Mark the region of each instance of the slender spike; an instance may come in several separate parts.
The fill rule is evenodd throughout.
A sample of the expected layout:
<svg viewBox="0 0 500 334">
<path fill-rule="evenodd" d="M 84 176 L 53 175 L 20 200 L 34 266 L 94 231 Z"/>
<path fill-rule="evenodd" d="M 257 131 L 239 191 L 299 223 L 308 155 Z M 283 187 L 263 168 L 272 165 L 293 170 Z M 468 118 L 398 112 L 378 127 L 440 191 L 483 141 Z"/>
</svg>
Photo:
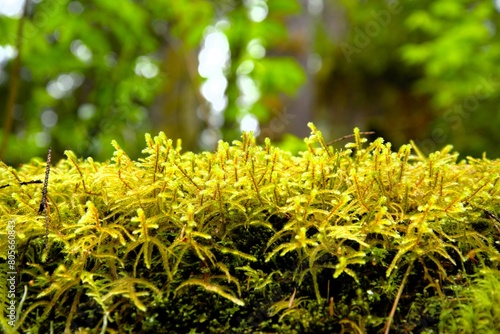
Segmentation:
<svg viewBox="0 0 500 334">
<path fill-rule="evenodd" d="M 294 288 L 294 291 L 289 301 L 288 308 L 290 308 L 294 305 L 293 304 L 295 298 L 296 292 L 296 288 Z"/>
<path fill-rule="evenodd" d="M 47 199 L 47 190 L 49 178 L 50 171 L 51 153 L 51 148 L 48 149 L 47 158 L 47 162 L 45 174 L 45 179 L 42 192 L 42 197 L 41 202 L 38 213 L 40 214 L 43 213 L 46 208 Z"/>
<path fill-rule="evenodd" d="M 341 141 L 355 136 L 354 134 L 350 134 L 350 135 L 343 136 L 334 140 L 331 141 L 326 144 L 330 145 L 339 141 Z M 367 135 L 374 134 L 376 133 L 372 131 L 368 131 L 366 132 L 359 132 L 360 135 Z"/>
<path fill-rule="evenodd" d="M 46 230 L 45 238 L 46 240 L 46 248 L 48 245 L 48 240 L 49 218 L 47 210 L 47 191 L 49 179 L 50 170 L 51 156 L 51 149 L 49 146 L 47 154 L 47 162 L 45 174 L 45 179 L 42 192 L 42 196 L 41 203 L 39 209 L 38 214 L 43 214 L 41 213 L 45 212 Z"/>
</svg>

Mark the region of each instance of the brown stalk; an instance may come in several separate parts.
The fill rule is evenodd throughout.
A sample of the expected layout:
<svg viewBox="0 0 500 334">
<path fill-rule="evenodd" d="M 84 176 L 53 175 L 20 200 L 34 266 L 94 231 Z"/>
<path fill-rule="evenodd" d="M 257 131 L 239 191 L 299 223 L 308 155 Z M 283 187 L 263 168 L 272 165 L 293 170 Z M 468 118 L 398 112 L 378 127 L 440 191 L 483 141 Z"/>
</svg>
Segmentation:
<svg viewBox="0 0 500 334">
<path fill-rule="evenodd" d="M 6 113 L 5 118 L 4 125 L 2 142 L 0 146 L 0 160 L 2 160 L 8 145 L 8 141 L 12 127 L 14 109 L 19 91 L 20 79 L 20 73 L 22 49 L 22 37 L 28 1 L 25 1 L 22 14 L 18 26 L 16 41 L 17 55 L 12 66 L 9 89 L 9 93 L 5 109 Z"/>
<path fill-rule="evenodd" d="M 389 333 L 391 324 L 395 314 L 398 303 L 403 291 L 408 277 L 411 271 L 413 260 L 409 263 L 409 264 L 397 293 L 397 295 L 390 313 L 384 328 L 384 334 L 388 334 Z"/>
</svg>

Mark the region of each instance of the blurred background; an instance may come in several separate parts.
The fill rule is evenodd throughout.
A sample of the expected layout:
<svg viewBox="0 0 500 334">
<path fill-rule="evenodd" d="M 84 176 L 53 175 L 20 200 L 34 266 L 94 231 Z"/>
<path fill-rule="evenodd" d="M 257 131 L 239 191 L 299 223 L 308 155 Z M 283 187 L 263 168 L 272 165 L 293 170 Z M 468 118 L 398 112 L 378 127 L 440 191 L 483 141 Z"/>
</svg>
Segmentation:
<svg viewBox="0 0 500 334">
<path fill-rule="evenodd" d="M 240 137 L 241 131 L 253 131 L 261 142 L 266 137 L 294 153 L 304 148 L 302 138 L 309 135 L 308 122 L 314 122 L 329 141 L 350 134 L 354 126 L 377 133 L 370 138 L 382 136 L 396 147 L 414 140 L 427 154 L 451 143 L 461 154 L 479 157 L 486 151 L 489 158 L 500 157 L 500 32 L 500 0 L 440 0 L 403 1 L 380 0 L 121 0 L 0 0 L 0 160 L 15 165 L 46 154 L 47 147 L 52 146 L 53 159 L 62 158 L 64 150 L 71 149 L 78 155 L 104 161 L 112 156 L 111 140 L 115 138 L 131 157 L 139 157 L 144 146 L 144 133 L 163 131 L 172 139 L 182 138 L 183 150 L 214 150 L 219 139 L 231 141 Z"/>
</svg>

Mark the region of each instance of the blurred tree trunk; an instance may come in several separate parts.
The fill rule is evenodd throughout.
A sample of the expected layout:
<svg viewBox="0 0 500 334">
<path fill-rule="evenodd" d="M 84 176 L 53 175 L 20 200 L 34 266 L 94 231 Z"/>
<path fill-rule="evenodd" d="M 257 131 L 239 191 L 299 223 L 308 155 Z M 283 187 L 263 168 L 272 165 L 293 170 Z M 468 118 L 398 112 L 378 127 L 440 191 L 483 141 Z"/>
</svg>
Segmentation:
<svg viewBox="0 0 500 334">
<path fill-rule="evenodd" d="M 414 94 L 414 83 L 421 75 L 418 68 L 409 68 L 402 63 L 399 54 L 400 41 L 391 39 L 385 36 L 380 38 L 389 27 L 382 27 L 379 33 L 369 39 L 367 46 L 362 48 L 347 59 L 341 47 L 342 43 L 354 45 L 352 40 L 358 30 L 366 27 L 351 22 L 351 17 L 342 0 L 325 1 L 321 19 L 323 32 L 323 44 L 330 44 L 330 48 L 322 47 L 322 67 L 316 78 L 317 99 L 315 108 L 316 112 L 315 119 L 318 124 L 326 123 L 325 129 L 329 129 L 330 133 L 324 135 L 333 138 L 337 138 L 350 133 L 355 126 L 363 130 L 374 130 L 377 137 L 381 136 L 397 146 L 407 143 L 411 139 L 423 137 L 434 117 L 428 96 Z M 389 24 L 399 26 L 404 18 L 393 16 Z M 377 12 L 386 10 L 387 4 L 382 2 L 380 7 Z M 398 38 L 404 40 L 405 36 L 398 35 Z M 371 17 L 371 22 L 376 20 Z"/>
<path fill-rule="evenodd" d="M 197 56 L 198 50 L 194 49 L 186 51 L 181 42 L 171 37 L 164 46 L 163 55 L 162 72 L 166 73 L 167 77 L 161 94 L 157 99 L 152 112 L 152 121 L 155 131 L 164 131 L 168 137 L 173 139 L 181 138 L 184 151 L 196 149 L 199 133 L 203 130 L 204 125 L 199 113 L 206 109 L 205 101 L 199 92 L 199 87 L 200 83 L 197 74 Z"/>
<path fill-rule="evenodd" d="M 268 98 L 263 103 L 271 110 L 270 121 L 262 126 L 262 136 L 269 137 L 273 140 L 279 140 L 282 135 L 286 133 L 290 133 L 300 138 L 307 137 L 310 133 L 307 123 L 313 121 L 313 112 L 315 105 L 315 94 L 314 79 L 315 73 L 310 70 L 309 62 L 314 53 L 314 19 L 308 11 L 307 6 L 308 0 L 299 0 L 302 9 L 298 14 L 288 18 L 286 24 L 288 35 L 288 39 L 278 46 L 268 49 L 266 57 L 282 56 L 295 58 L 304 70 L 306 77 L 305 81 L 293 97 L 282 94 L 278 99 Z"/>
<path fill-rule="evenodd" d="M 289 50 L 297 60 L 305 71 L 306 75 L 306 80 L 297 93 L 296 97 L 288 98 L 285 107 L 285 112 L 290 121 L 287 131 L 300 138 L 306 137 L 310 134 L 310 130 L 306 125 L 313 120 L 313 113 L 315 102 L 314 68 L 311 65 L 311 61 L 315 55 L 314 46 L 315 25 L 314 18 L 308 9 L 308 4 L 309 0 L 300 0 L 302 10 L 299 15 L 292 17 L 287 23 L 288 30 L 290 35 L 290 41 Z"/>
</svg>

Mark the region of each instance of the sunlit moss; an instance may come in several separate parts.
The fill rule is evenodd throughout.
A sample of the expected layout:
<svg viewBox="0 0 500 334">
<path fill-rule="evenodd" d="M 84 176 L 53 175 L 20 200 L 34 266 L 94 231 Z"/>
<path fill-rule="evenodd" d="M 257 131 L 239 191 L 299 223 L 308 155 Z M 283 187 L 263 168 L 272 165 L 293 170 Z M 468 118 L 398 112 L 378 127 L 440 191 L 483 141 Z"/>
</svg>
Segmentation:
<svg viewBox="0 0 500 334">
<path fill-rule="evenodd" d="M 500 231 L 499 161 L 470 158 L 461 162 L 449 146 L 426 157 L 413 145 L 405 145 L 396 151 L 380 138 L 368 144 L 355 128 L 354 141 L 341 150 L 334 150 L 311 124 L 312 135 L 305 139 L 307 150 L 295 156 L 272 145 L 268 139 L 261 147 L 249 133 L 231 144 L 220 141 L 216 152 L 182 153 L 180 141 L 175 144 L 162 133 L 155 137 L 146 134 L 145 157 L 134 162 L 114 141 L 115 152 L 110 163 L 79 159 L 70 151 L 52 168 L 48 193 L 50 224 L 47 249 L 45 245 L 45 218 L 38 214 L 42 189 L 39 184 L 19 185 L 23 181 L 43 178 L 45 164 L 38 159 L 17 169 L 1 164 L 2 185 L 10 185 L 0 189 L 2 225 L 15 220 L 20 273 L 18 287 L 28 286 L 28 291 L 17 326 L 19 332 L 47 332 L 53 325 L 55 333 L 85 328 L 94 331 L 148 332 L 184 332 L 191 330 L 226 333 L 230 331 L 280 330 L 286 332 L 320 330 L 362 332 L 382 329 L 388 316 L 393 316 L 391 329 L 400 332 L 422 328 L 422 314 L 432 314 L 430 325 L 437 329 L 440 309 L 420 301 L 456 298 L 450 287 L 466 282 L 466 278 L 480 268 L 498 268 Z M 0 257 L 7 258 L 6 230 L 1 230 Z M 3 313 L 6 303 L 5 285 L 0 290 Z M 6 318 L 0 321 L 6 331 L 10 331 Z M 398 304 L 399 311 L 391 314 L 391 305 Z"/>
</svg>

